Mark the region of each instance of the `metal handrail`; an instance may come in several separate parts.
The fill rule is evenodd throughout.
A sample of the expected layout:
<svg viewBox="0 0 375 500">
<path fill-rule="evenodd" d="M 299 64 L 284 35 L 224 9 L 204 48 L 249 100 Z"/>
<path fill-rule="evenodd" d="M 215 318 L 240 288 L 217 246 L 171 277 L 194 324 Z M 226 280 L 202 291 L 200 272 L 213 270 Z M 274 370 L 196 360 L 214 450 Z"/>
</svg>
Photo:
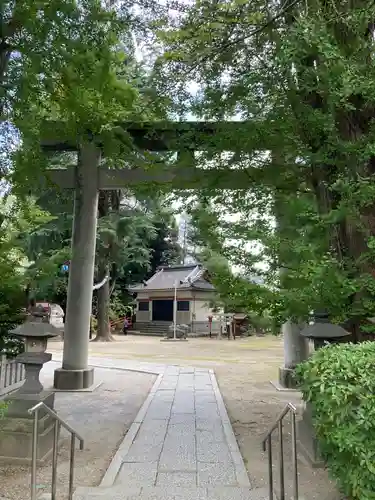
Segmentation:
<svg viewBox="0 0 375 500">
<path fill-rule="evenodd" d="M 285 485 L 284 462 L 283 424 L 284 419 L 287 414 L 291 413 L 292 435 L 292 454 L 293 476 L 293 496 L 294 500 L 298 500 L 299 496 L 298 487 L 298 475 L 297 452 L 296 419 L 297 409 L 292 403 L 288 403 L 275 422 L 275 424 L 271 427 L 262 441 L 262 447 L 264 452 L 268 450 L 268 461 L 269 483 L 269 500 L 274 500 L 273 472 L 272 465 L 272 435 L 275 430 L 278 429 L 279 439 L 279 454 L 280 452 L 279 463 L 280 489 L 280 500 L 285 500 Z"/>
<path fill-rule="evenodd" d="M 72 500 L 73 496 L 74 471 L 75 455 L 75 440 L 78 439 L 80 446 L 80 450 L 84 450 L 84 439 L 55 412 L 42 402 L 41 402 L 28 410 L 29 414 L 34 415 L 32 438 L 31 482 L 31 500 L 36 500 L 37 496 L 37 459 L 39 411 L 42 409 L 54 419 L 54 437 L 53 444 L 52 469 L 51 500 L 56 500 L 57 476 L 57 463 L 58 445 L 60 426 L 66 429 L 71 435 L 70 457 L 69 480 L 69 489 L 68 500 Z"/>
</svg>

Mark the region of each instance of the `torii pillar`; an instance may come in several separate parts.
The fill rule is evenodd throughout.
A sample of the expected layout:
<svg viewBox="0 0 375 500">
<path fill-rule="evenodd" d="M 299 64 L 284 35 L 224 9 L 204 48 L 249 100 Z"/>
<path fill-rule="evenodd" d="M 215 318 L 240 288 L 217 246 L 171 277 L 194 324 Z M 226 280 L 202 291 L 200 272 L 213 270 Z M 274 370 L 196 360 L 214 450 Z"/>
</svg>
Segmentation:
<svg viewBox="0 0 375 500">
<path fill-rule="evenodd" d="M 96 240 L 99 187 L 99 166 L 101 154 L 100 149 L 92 142 L 86 142 L 80 146 L 78 162 L 75 168 L 75 182 L 74 215 L 72 238 L 72 253 L 69 272 L 66 318 L 64 336 L 63 360 L 61 368 L 55 370 L 54 379 L 54 388 L 62 390 L 80 390 L 89 388 L 94 382 L 94 369 L 88 366 L 89 329 L 92 304 Z"/>
</svg>

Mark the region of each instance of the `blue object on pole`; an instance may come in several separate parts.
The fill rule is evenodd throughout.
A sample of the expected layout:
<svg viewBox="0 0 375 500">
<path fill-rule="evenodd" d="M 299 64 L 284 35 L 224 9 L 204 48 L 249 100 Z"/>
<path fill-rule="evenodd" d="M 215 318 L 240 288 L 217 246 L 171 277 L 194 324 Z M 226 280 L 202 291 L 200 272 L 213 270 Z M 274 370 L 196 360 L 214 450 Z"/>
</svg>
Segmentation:
<svg viewBox="0 0 375 500">
<path fill-rule="evenodd" d="M 61 270 L 64 272 L 68 272 L 69 270 L 69 265 L 67 264 L 65 264 L 61 266 Z"/>
</svg>

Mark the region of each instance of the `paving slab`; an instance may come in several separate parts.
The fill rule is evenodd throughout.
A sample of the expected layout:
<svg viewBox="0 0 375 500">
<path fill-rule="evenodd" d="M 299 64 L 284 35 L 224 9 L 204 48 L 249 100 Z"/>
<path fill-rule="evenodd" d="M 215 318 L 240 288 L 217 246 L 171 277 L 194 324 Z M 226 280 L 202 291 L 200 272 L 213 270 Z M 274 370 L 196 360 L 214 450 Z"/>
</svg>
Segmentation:
<svg viewBox="0 0 375 500">
<path fill-rule="evenodd" d="M 195 413 L 193 414 L 190 413 L 186 414 L 181 413 L 173 414 L 172 412 L 172 414 L 169 421 L 169 425 L 172 426 L 178 424 L 192 424 L 190 425 L 196 426 L 196 418 Z"/>
<path fill-rule="evenodd" d="M 124 484 L 128 483 L 133 488 L 137 486 L 144 487 L 145 485 L 152 486 L 156 483 L 157 469 L 157 462 L 151 463 L 147 462 L 145 463 L 124 463 L 122 464 L 116 479 L 115 484 Z"/>
<path fill-rule="evenodd" d="M 174 366 L 166 368 L 142 421 L 136 436 L 126 455 L 122 457 L 123 465 L 116 480 L 131 487 L 139 484 L 139 478 L 148 470 L 145 486 L 150 486 L 150 478 L 155 478 L 155 461 L 157 477 L 153 485 L 164 485 L 170 480 L 172 484 L 182 484 L 209 486 L 217 484 L 229 486 L 239 486 L 236 473 L 237 469 L 242 473 L 240 455 L 234 435 L 227 437 L 228 430 L 224 427 L 228 419 L 224 405 L 213 372 L 209 369 L 197 371 L 193 368 L 182 368 Z M 237 454 L 232 455 L 233 442 L 235 443 Z M 247 487 L 251 485 L 247 478 Z M 135 480 L 134 474 L 139 474 Z"/>
<path fill-rule="evenodd" d="M 214 463 L 198 462 L 198 473 L 197 482 L 198 486 L 205 487 L 228 486 L 238 486 L 235 467 L 234 463 L 230 462 L 224 463 L 225 462 L 218 463 Z"/>
<path fill-rule="evenodd" d="M 225 441 L 220 442 L 214 441 L 203 440 L 198 442 L 197 443 L 197 458 L 199 462 L 206 463 L 217 463 L 232 464 L 232 457 L 229 449 Z"/>
<path fill-rule="evenodd" d="M 132 489 L 117 486 L 112 488 L 78 488 L 73 500 L 101 500 L 105 499 L 112 500 L 269 500 L 268 490 L 264 488 L 255 489 L 234 487 L 207 488 L 191 487 L 174 485 L 168 486 L 161 486 Z"/>
<path fill-rule="evenodd" d="M 197 484 L 196 485 L 197 477 L 196 472 L 182 472 L 176 471 L 178 472 L 159 472 L 157 476 L 156 486 L 168 487 L 173 486 L 196 488 Z"/>
<path fill-rule="evenodd" d="M 159 461 L 163 446 L 163 443 L 150 445 L 146 446 L 142 443 L 134 443 L 131 447 L 128 453 L 123 457 L 123 461 L 137 463 L 148 463 L 148 464 Z"/>
<path fill-rule="evenodd" d="M 124 489 L 123 485 L 118 486 L 106 487 L 78 487 L 74 494 L 74 500 L 140 500 L 141 487 Z"/>
<path fill-rule="evenodd" d="M 140 495 L 139 500 L 208 500 L 208 496 L 207 489 L 203 488 L 194 488 L 175 486 L 161 487 L 157 487 L 151 488 L 143 488 Z"/>
<path fill-rule="evenodd" d="M 208 500 L 269 500 L 269 490 L 266 488 L 256 488 L 258 489 L 242 488 L 221 487 L 219 488 L 208 488 L 207 494 Z"/>
<path fill-rule="evenodd" d="M 212 370 L 173 366 L 163 368 L 148 398 L 136 419 L 131 442 L 124 447 L 116 462 L 117 472 L 113 481 L 113 497 L 110 488 L 105 488 L 108 500 L 191 500 L 262 500 L 262 496 L 253 497 L 250 483 L 214 374 Z M 74 500 L 94 500 L 102 498 L 103 492 L 77 490 Z M 111 476 L 105 477 L 97 490 L 103 490 L 102 486 L 109 487 L 109 477 L 113 479 L 114 471 L 112 466 Z"/>
</svg>

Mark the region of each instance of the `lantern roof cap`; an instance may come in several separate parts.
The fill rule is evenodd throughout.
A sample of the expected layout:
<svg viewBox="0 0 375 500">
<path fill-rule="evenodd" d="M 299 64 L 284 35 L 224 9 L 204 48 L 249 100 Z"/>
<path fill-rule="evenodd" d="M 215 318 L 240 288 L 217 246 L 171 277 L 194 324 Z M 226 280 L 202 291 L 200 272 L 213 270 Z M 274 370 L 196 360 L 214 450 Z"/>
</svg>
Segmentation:
<svg viewBox="0 0 375 500">
<path fill-rule="evenodd" d="M 26 320 L 23 324 L 19 325 L 14 329 L 10 331 L 12 335 L 25 338 L 31 337 L 32 338 L 50 338 L 58 336 L 60 332 L 55 326 L 49 323 L 48 319 L 48 315 L 42 306 L 39 305 L 32 308 L 29 312 L 27 316 Z"/>
<path fill-rule="evenodd" d="M 300 333 L 304 337 L 314 339 L 334 339 L 346 337 L 352 334 L 339 325 L 330 322 L 328 313 L 324 311 L 319 311 L 314 313 L 314 323 L 304 328 Z"/>
<path fill-rule="evenodd" d="M 35 322 L 29 321 L 18 326 L 14 329 L 9 332 L 13 335 L 26 338 L 29 337 L 50 338 L 55 337 L 60 334 L 59 330 L 55 326 L 48 323 L 42 322 Z"/>
</svg>

